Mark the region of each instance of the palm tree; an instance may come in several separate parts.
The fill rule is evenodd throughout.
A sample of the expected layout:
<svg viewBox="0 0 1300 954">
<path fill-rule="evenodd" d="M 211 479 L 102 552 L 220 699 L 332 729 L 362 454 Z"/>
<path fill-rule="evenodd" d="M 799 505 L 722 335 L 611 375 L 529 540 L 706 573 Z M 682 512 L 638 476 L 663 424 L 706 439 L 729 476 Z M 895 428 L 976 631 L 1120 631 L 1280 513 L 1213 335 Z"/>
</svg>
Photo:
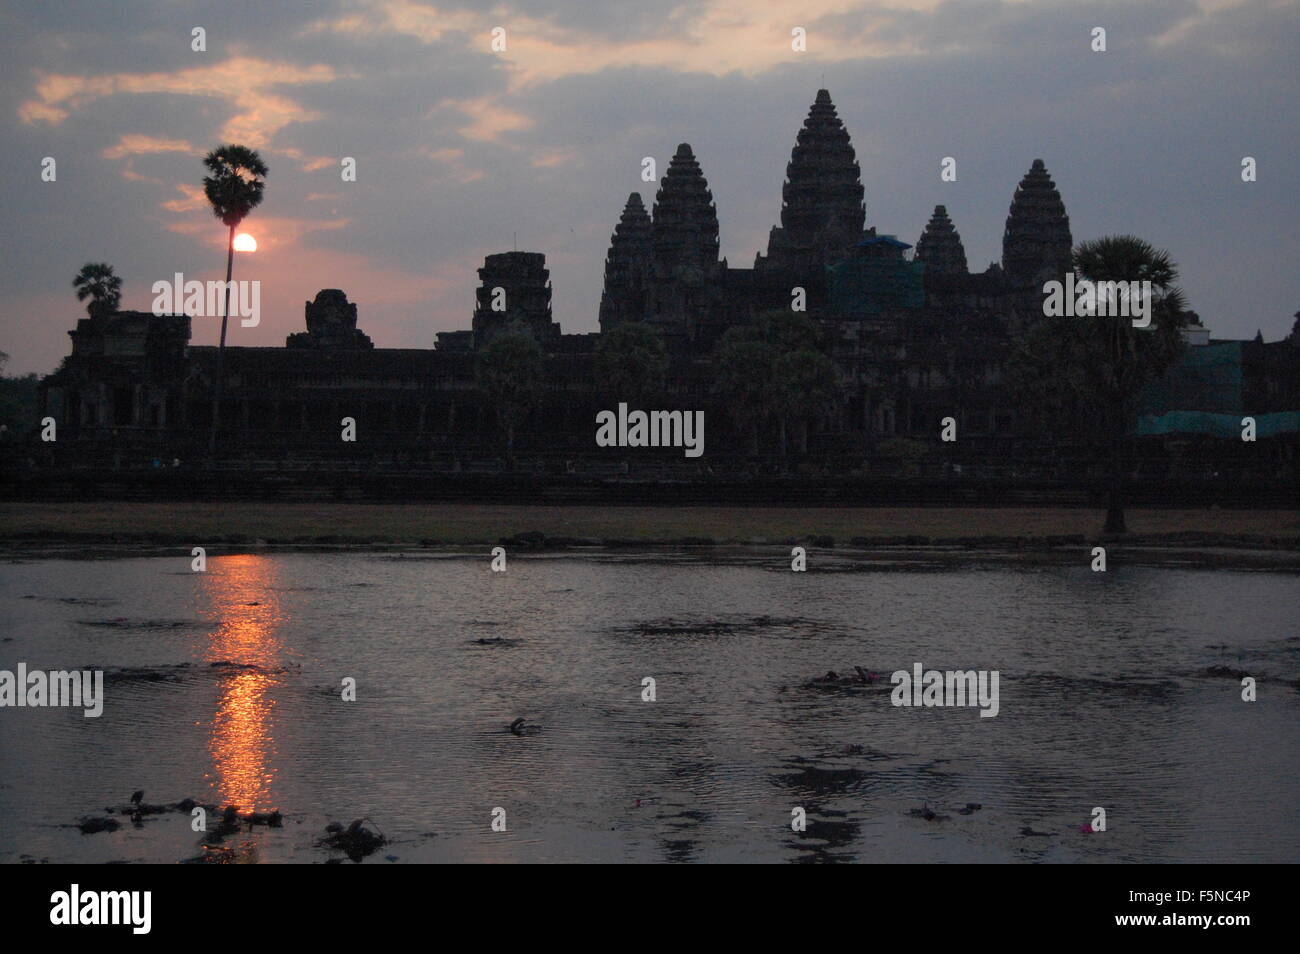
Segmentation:
<svg viewBox="0 0 1300 954">
<path fill-rule="evenodd" d="M 73 281 L 73 286 L 77 291 L 78 301 L 91 300 L 87 306 L 88 313 L 92 318 L 108 314 L 116 310 L 120 302 L 122 279 L 115 274 L 112 266 L 105 263 L 85 263 Z"/>
<path fill-rule="evenodd" d="M 204 191 L 215 215 L 229 228 L 225 299 L 218 352 L 210 445 L 210 452 L 215 455 L 224 382 L 224 352 L 229 314 L 235 231 L 244 218 L 262 201 L 267 167 L 257 152 L 246 147 L 234 144 L 221 146 L 205 155 L 204 164 L 211 174 L 204 178 Z"/>
<path fill-rule="evenodd" d="M 1073 318 L 1039 316 L 1031 321 L 1008 370 L 1021 399 L 1018 406 L 1039 412 L 1050 426 L 1070 431 L 1108 448 L 1108 489 L 1105 533 L 1126 533 L 1123 496 L 1124 448 L 1135 431 L 1144 390 L 1174 364 L 1183 348 L 1182 328 L 1188 318 L 1183 293 L 1174 285 L 1178 271 L 1168 253 L 1133 235 L 1118 235 L 1081 243 L 1072 254 L 1075 273 L 1094 282 L 1150 281 L 1152 293 L 1150 326 L 1135 328 L 1130 317 L 1093 315 Z"/>
</svg>

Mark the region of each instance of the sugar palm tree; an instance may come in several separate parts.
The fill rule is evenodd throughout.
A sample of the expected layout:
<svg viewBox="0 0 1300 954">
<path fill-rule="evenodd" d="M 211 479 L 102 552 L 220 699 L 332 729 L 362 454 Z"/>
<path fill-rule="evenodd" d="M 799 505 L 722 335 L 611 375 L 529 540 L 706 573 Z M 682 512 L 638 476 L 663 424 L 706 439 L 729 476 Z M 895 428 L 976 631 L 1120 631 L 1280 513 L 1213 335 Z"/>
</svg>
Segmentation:
<svg viewBox="0 0 1300 954">
<path fill-rule="evenodd" d="M 73 286 L 77 291 L 78 301 L 91 299 L 87 306 L 88 314 L 92 317 L 108 314 L 117 309 L 120 302 L 122 279 L 115 274 L 112 266 L 105 263 L 85 263 L 73 281 Z"/>
<path fill-rule="evenodd" d="M 1123 495 L 1124 448 L 1136 429 L 1144 391 L 1176 362 L 1183 346 L 1182 329 L 1187 319 L 1185 298 L 1175 284 L 1178 272 L 1168 253 L 1133 235 L 1117 235 L 1084 242 L 1073 251 L 1073 267 L 1078 276 L 1096 282 L 1151 282 L 1150 326 L 1137 328 L 1129 317 L 1092 315 L 1075 318 L 1040 317 L 1033 319 L 1018 343 L 1009 368 L 1012 385 L 1019 393 L 1018 406 L 1041 416 L 1048 426 L 1106 449 L 1108 477 L 1106 533 L 1126 532 Z"/>
<path fill-rule="evenodd" d="M 229 314 L 235 231 L 244 218 L 262 201 L 267 167 L 257 152 L 246 147 L 232 144 L 219 146 L 204 157 L 204 164 L 211 174 L 204 178 L 204 191 L 214 213 L 229 228 L 226 280 L 226 290 L 218 352 L 210 444 L 210 452 L 215 454 L 224 382 L 224 352 Z"/>
</svg>

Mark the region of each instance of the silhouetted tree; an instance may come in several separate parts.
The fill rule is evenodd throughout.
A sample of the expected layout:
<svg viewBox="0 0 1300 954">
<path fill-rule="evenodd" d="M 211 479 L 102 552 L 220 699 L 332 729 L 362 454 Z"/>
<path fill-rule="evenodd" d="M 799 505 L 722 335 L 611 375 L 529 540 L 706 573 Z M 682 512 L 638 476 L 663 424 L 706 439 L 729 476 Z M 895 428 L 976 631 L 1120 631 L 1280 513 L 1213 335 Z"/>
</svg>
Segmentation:
<svg viewBox="0 0 1300 954">
<path fill-rule="evenodd" d="M 1134 328 L 1132 318 L 1119 316 L 1033 317 L 1017 340 L 1007 373 L 1019 399 L 1019 407 L 1060 435 L 1072 435 L 1107 451 L 1108 471 L 1107 533 L 1125 533 L 1123 489 L 1125 446 L 1136 430 L 1141 398 L 1146 386 L 1163 376 L 1179 357 L 1183 346 L 1182 328 L 1186 320 L 1185 298 L 1175 285 L 1177 270 L 1168 253 L 1135 236 L 1121 234 L 1082 243 L 1073 252 L 1074 273 L 1095 282 L 1151 281 L 1153 299 L 1150 326 Z"/>
<path fill-rule="evenodd" d="M 662 337 L 653 327 L 638 321 L 629 321 L 618 325 L 608 333 L 602 334 L 596 353 L 595 364 L 599 390 L 618 400 L 633 403 L 643 401 L 661 392 L 664 388 L 667 360 Z"/>
<path fill-rule="evenodd" d="M 771 415 L 775 403 L 772 382 L 772 366 L 777 354 L 773 346 L 758 336 L 750 326 L 735 326 L 724 333 L 715 348 L 713 389 L 725 403 L 727 414 L 740 432 L 749 436 L 751 457 L 758 454 L 758 428 Z"/>
<path fill-rule="evenodd" d="M 738 428 L 751 434 L 751 454 L 757 454 L 757 431 L 764 421 L 774 418 L 779 427 L 782 455 L 786 454 L 788 424 L 793 421 L 800 425 L 800 450 L 806 452 L 808 420 L 831 410 L 837 398 L 835 364 L 825 355 L 817 326 L 805 314 L 776 311 L 759 315 L 753 322 L 733 327 L 722 336 L 715 352 L 715 389 L 726 401 L 729 413 Z"/>
<path fill-rule="evenodd" d="M 786 448 L 787 421 L 797 423 L 799 430 L 799 450 L 806 455 L 808 448 L 808 432 L 810 420 L 829 413 L 834 409 L 839 398 L 836 369 L 830 358 L 811 347 L 802 347 L 778 356 L 773 365 L 774 390 L 776 411 L 781 421 L 783 453 Z"/>
<path fill-rule="evenodd" d="M 210 444 L 210 452 L 215 454 L 224 384 L 224 352 L 229 314 L 235 231 L 244 218 L 262 201 L 267 167 L 257 152 L 241 145 L 223 145 L 205 155 L 204 164 L 211 174 L 204 178 L 204 191 L 214 213 L 229 229 L 228 239 L 225 306 L 223 311 L 218 352 Z"/>
<path fill-rule="evenodd" d="M 80 302 L 90 298 L 86 311 L 92 318 L 109 314 L 116 310 L 120 303 L 122 280 L 116 275 L 112 266 L 105 263 L 85 263 L 72 282 Z"/>
<path fill-rule="evenodd" d="M 0 440 L 20 439 L 38 429 L 39 416 L 38 411 L 39 400 L 38 393 L 39 377 L 34 373 L 11 377 L 2 373 L 11 356 L 0 350 Z"/>
<path fill-rule="evenodd" d="M 535 338 L 527 331 L 516 325 L 498 333 L 480 353 L 476 368 L 479 384 L 487 394 L 506 434 L 506 455 L 508 469 L 515 468 L 514 443 L 517 428 L 524 423 L 537 403 L 542 383 L 543 357 Z"/>
</svg>

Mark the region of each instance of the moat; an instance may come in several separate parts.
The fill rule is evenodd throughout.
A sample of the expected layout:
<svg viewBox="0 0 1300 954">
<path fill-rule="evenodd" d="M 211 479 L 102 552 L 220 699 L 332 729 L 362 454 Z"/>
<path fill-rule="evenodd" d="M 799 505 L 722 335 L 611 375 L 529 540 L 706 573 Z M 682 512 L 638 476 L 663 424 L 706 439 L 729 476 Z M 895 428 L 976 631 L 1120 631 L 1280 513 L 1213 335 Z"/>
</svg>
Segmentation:
<svg viewBox="0 0 1300 954">
<path fill-rule="evenodd" d="M 105 669 L 104 715 L 87 720 L 79 710 L 17 709 L 0 712 L 0 758 L 11 767 L 0 786 L 0 860 L 179 862 L 187 859 L 322 862 L 345 857 L 319 844 L 327 823 L 367 817 L 390 839 L 365 862 L 481 860 L 1292 862 L 1300 850 L 1297 664 L 1300 642 L 1293 622 L 1300 584 L 1296 573 L 1119 566 L 1104 574 L 1077 567 L 950 566 L 915 557 L 889 562 L 820 561 L 801 574 L 759 552 L 511 555 L 506 573 L 491 573 L 486 552 L 435 552 L 211 556 L 206 573 L 191 573 L 189 557 L 11 561 L 0 576 L 4 627 L 0 668 Z M 829 671 L 906 669 L 919 661 L 939 669 L 999 669 L 1001 702 L 995 719 L 969 709 L 892 708 L 887 688 L 815 681 Z M 196 802 L 283 814 L 283 827 L 243 830 L 206 849 L 184 813 L 159 813 L 115 830 L 83 835 L 75 826 L 138 791 L 151 803 Z M 1082 833 L 1095 805 L 1107 808 L 1107 831 Z M 1258 702 L 1241 701 L 1240 673 L 1257 678 Z M 794 807 L 807 810 L 807 832 L 790 830 Z M 517 737 L 507 727 L 522 716 L 538 731 Z M 356 679 L 356 702 L 341 699 L 343 679 Z M 496 807 L 505 808 L 507 831 L 490 830 Z M 642 702 L 644 678 L 656 680 L 656 701 Z"/>
</svg>

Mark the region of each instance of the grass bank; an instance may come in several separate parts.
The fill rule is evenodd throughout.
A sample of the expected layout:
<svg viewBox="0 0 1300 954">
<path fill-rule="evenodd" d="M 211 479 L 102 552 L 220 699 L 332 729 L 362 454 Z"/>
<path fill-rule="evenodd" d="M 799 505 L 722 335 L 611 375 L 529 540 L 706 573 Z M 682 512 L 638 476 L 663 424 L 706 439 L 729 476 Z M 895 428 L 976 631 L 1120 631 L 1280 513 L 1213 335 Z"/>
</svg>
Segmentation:
<svg viewBox="0 0 1300 954">
<path fill-rule="evenodd" d="M 746 544 L 818 540 L 821 545 L 943 545 L 1037 547 L 1101 539 L 1102 512 L 1087 509 L 977 508 L 873 508 L 573 506 L 563 507 L 457 504 L 385 504 L 92 502 L 67 504 L 0 503 L 0 544 L 11 547 L 37 543 L 162 544 L 242 543 L 348 545 L 484 545 L 528 533 L 537 545 L 574 543 L 635 544 L 695 543 Z M 1128 542 L 1145 545 L 1250 547 L 1287 550 L 1300 548 L 1300 510 L 1130 510 Z"/>
</svg>

